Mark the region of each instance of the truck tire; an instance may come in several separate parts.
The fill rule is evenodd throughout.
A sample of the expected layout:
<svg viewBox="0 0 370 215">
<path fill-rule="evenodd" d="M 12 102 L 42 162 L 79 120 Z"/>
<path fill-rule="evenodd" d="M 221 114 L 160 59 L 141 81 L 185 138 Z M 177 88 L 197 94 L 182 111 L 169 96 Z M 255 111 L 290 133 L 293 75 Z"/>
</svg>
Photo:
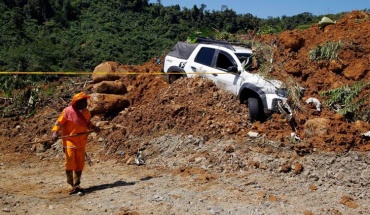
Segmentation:
<svg viewBox="0 0 370 215">
<path fill-rule="evenodd" d="M 259 99 L 260 98 L 254 97 L 249 97 L 248 100 L 248 106 L 249 110 L 250 122 L 252 123 L 256 121 L 262 121 L 264 118 L 264 114 L 262 109 L 262 105 Z"/>
<path fill-rule="evenodd" d="M 177 80 L 179 78 L 178 75 L 172 74 L 171 73 L 168 77 L 168 82 L 171 84 Z"/>
<path fill-rule="evenodd" d="M 174 74 L 169 74 L 168 77 L 168 83 L 172 84 L 174 82 L 178 79 L 180 79 L 182 77 L 186 77 L 184 73 L 180 72 L 182 73 L 179 72 Z"/>
</svg>

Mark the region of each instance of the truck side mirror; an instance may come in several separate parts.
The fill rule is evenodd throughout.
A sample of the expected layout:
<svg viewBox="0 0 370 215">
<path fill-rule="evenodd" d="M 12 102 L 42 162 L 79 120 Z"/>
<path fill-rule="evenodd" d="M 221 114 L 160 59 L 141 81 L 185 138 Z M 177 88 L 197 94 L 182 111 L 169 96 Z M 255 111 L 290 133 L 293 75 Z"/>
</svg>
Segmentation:
<svg viewBox="0 0 370 215">
<path fill-rule="evenodd" d="M 227 70 L 229 73 L 239 73 L 237 67 L 235 66 L 229 66 Z"/>
</svg>

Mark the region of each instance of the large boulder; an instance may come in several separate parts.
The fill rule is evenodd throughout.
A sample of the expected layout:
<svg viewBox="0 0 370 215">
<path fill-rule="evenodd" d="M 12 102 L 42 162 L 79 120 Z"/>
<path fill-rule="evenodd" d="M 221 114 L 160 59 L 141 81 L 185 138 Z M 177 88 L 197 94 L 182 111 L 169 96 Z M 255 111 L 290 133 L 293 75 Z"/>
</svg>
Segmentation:
<svg viewBox="0 0 370 215">
<path fill-rule="evenodd" d="M 119 112 L 130 106 L 130 103 L 126 96 L 121 95 L 107 94 L 93 93 L 92 92 L 90 101 L 88 107 L 92 114 L 97 114 L 113 112 Z"/>
<path fill-rule="evenodd" d="M 370 69 L 370 67 L 368 63 L 370 59 L 370 54 L 367 60 L 365 57 L 364 60 L 360 59 L 355 63 L 351 63 L 351 66 L 345 68 L 343 73 L 346 78 L 355 80 L 357 81 L 363 78 Z"/>
<path fill-rule="evenodd" d="M 307 120 L 304 126 L 304 135 L 305 137 L 309 137 L 320 136 L 328 134 L 328 132 L 330 120 L 325 118 L 316 118 Z"/>
<path fill-rule="evenodd" d="M 120 79 L 125 71 L 120 68 L 118 63 L 109 61 L 100 64 L 97 66 L 95 68 L 92 74 L 92 79 L 94 83 L 99 83 L 99 82 L 107 80 L 112 81 Z"/>
<path fill-rule="evenodd" d="M 94 93 L 98 93 L 113 94 L 122 94 L 122 95 L 127 93 L 127 89 L 123 82 L 121 81 L 115 80 L 117 81 L 103 81 L 94 85 L 93 84 L 93 89 L 92 89 Z"/>
</svg>

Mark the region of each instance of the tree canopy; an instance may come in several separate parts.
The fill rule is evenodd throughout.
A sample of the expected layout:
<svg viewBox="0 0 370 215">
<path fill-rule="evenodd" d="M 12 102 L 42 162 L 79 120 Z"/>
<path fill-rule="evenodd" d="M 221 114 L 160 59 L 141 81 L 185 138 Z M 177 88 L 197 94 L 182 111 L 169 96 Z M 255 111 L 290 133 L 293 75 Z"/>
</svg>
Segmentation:
<svg viewBox="0 0 370 215">
<path fill-rule="evenodd" d="M 179 40 L 185 41 L 188 36 L 198 32 L 203 36 L 213 36 L 218 33 L 225 32 L 232 34 L 256 31 L 263 33 L 273 33 L 289 29 L 293 29 L 301 25 L 316 22 L 321 18 L 308 13 L 304 13 L 289 17 L 281 17 L 262 19 L 249 14 L 238 15 L 232 10 L 225 7 L 220 11 L 209 11 L 204 4 L 190 8 L 182 8 L 178 5 L 165 7 L 159 3 L 151 3 L 147 0 L 5 0 L 0 3 L 0 32 L 0 71 L 91 71 L 97 65 L 105 61 L 114 61 L 126 64 L 139 64 L 165 53 Z M 268 25 L 268 31 L 264 31 Z"/>
</svg>

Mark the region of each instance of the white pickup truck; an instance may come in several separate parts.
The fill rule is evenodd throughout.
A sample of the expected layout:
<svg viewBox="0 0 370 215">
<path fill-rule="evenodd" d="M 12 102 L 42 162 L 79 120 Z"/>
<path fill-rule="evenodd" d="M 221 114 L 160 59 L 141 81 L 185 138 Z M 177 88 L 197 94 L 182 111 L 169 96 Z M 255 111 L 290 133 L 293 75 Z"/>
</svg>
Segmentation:
<svg viewBox="0 0 370 215">
<path fill-rule="evenodd" d="M 287 102 L 288 93 L 286 89 L 282 88 L 282 82 L 275 80 L 268 80 L 257 74 L 249 73 L 246 69 L 250 63 L 253 53 L 251 48 L 247 47 L 232 45 L 226 42 L 213 40 L 203 38 L 199 38 L 195 43 L 178 42 L 170 51 L 165 58 L 162 71 L 166 74 L 166 79 L 170 84 L 182 77 L 186 77 L 201 76 L 211 80 L 216 84 L 216 86 L 238 96 L 240 102 L 247 104 L 249 109 L 250 122 L 259 121 L 264 121 L 268 115 L 274 112 L 284 113 L 292 118 L 292 112 Z"/>
</svg>

